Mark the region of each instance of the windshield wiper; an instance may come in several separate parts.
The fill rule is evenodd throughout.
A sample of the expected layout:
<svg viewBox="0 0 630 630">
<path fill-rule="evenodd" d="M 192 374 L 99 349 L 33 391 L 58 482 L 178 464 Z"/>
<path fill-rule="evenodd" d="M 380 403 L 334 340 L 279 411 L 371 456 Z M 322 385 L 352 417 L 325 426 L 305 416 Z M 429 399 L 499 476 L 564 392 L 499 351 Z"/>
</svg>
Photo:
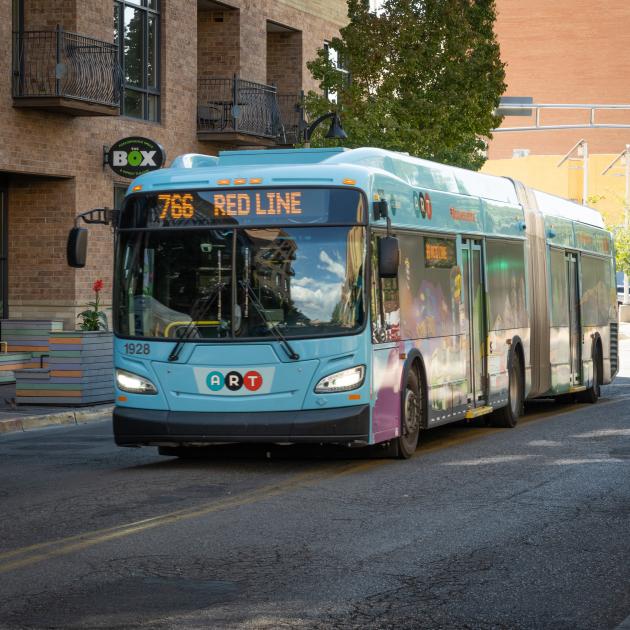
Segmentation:
<svg viewBox="0 0 630 630">
<path fill-rule="evenodd" d="M 180 337 L 175 346 L 169 355 L 168 361 L 172 362 L 177 360 L 186 340 L 190 337 L 197 324 L 205 315 L 214 303 L 221 290 L 226 286 L 226 283 L 218 283 L 213 286 L 208 294 L 197 298 L 193 304 L 191 310 L 191 320 Z"/>
<path fill-rule="evenodd" d="M 276 338 L 282 345 L 290 359 L 294 360 L 298 360 L 300 357 L 294 350 L 287 339 L 279 329 L 275 323 L 268 318 L 264 307 L 258 298 L 251 284 L 240 279 L 239 283 L 247 292 L 255 309 L 263 320 L 269 327 L 271 331 Z"/>
</svg>

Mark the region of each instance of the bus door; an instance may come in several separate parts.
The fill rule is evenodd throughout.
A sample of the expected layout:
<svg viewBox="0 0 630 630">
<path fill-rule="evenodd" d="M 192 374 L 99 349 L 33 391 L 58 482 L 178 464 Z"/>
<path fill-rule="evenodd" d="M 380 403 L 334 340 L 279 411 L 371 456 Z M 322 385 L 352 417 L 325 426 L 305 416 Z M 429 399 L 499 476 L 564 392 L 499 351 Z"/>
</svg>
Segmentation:
<svg viewBox="0 0 630 630">
<path fill-rule="evenodd" d="M 577 255 L 573 253 L 566 253 L 565 257 L 568 291 L 569 315 L 570 353 L 570 376 L 569 385 L 574 386 L 581 384 L 581 343 L 578 272 Z"/>
<path fill-rule="evenodd" d="M 469 392 L 468 399 L 475 407 L 486 405 L 486 384 L 487 380 L 486 371 L 485 343 L 486 337 L 484 274 L 483 275 L 481 241 L 464 239 L 462 243 L 463 281 L 465 305 L 468 313 L 469 363 Z"/>
</svg>

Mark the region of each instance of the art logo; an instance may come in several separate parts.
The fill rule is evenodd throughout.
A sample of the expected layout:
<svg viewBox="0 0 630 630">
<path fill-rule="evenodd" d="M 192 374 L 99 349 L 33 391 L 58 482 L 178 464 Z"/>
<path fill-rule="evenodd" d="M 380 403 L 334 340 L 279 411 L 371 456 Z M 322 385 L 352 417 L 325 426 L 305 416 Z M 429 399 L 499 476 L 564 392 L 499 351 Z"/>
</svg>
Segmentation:
<svg viewBox="0 0 630 630">
<path fill-rule="evenodd" d="M 139 137 L 128 137 L 120 140 L 113 145 L 107 153 L 106 158 L 107 163 L 115 173 L 123 177 L 134 178 L 145 173 L 161 168 L 165 160 L 165 153 L 163 148 L 156 142 L 147 138 Z"/>
<path fill-rule="evenodd" d="M 414 204 L 416 211 L 416 216 L 428 219 L 432 219 L 432 215 L 433 211 L 432 206 L 432 201 L 430 196 L 428 192 L 418 192 L 420 193 L 414 191 Z"/>
<path fill-rule="evenodd" d="M 243 387 L 247 390 L 254 392 L 259 390 L 263 383 L 263 378 L 261 374 L 253 369 L 243 374 L 237 371 L 230 371 L 225 374 L 218 371 L 213 371 L 208 374 L 206 378 L 207 387 L 212 391 L 218 392 L 224 388 L 234 392 L 241 390 Z"/>
<path fill-rule="evenodd" d="M 271 392 L 275 371 L 274 367 L 262 367 L 255 369 L 239 366 L 221 368 L 200 368 L 196 367 L 193 369 L 198 392 L 202 394 L 217 396 L 242 396 L 267 394 Z"/>
</svg>

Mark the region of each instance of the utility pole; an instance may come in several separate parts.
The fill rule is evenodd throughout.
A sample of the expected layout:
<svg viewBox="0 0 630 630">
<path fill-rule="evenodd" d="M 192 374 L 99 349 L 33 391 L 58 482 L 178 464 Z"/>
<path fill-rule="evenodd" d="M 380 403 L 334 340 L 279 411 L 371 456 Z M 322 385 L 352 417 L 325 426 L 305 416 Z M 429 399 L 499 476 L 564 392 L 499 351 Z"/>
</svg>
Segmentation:
<svg viewBox="0 0 630 630">
<path fill-rule="evenodd" d="M 557 165 L 558 168 L 563 165 L 566 161 L 570 159 L 576 151 L 578 156 L 582 158 L 583 166 L 583 196 L 582 205 L 588 206 L 588 144 L 586 140 L 580 139 L 560 161 Z M 581 157 L 580 154 L 580 149 L 581 151 Z"/>
</svg>

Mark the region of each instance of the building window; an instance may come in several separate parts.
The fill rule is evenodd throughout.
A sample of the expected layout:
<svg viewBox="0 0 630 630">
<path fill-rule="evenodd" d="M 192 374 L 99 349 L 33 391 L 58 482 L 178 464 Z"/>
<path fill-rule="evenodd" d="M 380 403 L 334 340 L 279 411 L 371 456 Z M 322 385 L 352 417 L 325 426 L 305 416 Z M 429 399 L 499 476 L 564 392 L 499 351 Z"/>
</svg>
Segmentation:
<svg viewBox="0 0 630 630">
<path fill-rule="evenodd" d="M 350 75 L 348 70 L 344 61 L 340 56 L 337 50 L 328 42 L 324 42 L 324 49 L 327 53 L 328 58 L 333 66 L 343 77 L 343 84 L 346 88 L 350 82 Z M 329 102 L 337 104 L 337 94 L 336 92 L 325 90 L 325 96 Z"/>
<path fill-rule="evenodd" d="M 160 120 L 159 42 L 160 36 L 159 0 L 114 0 L 114 43 L 119 46 L 120 62 L 122 67 L 124 87 L 121 103 L 121 114 L 128 116 L 156 122 Z"/>
</svg>

